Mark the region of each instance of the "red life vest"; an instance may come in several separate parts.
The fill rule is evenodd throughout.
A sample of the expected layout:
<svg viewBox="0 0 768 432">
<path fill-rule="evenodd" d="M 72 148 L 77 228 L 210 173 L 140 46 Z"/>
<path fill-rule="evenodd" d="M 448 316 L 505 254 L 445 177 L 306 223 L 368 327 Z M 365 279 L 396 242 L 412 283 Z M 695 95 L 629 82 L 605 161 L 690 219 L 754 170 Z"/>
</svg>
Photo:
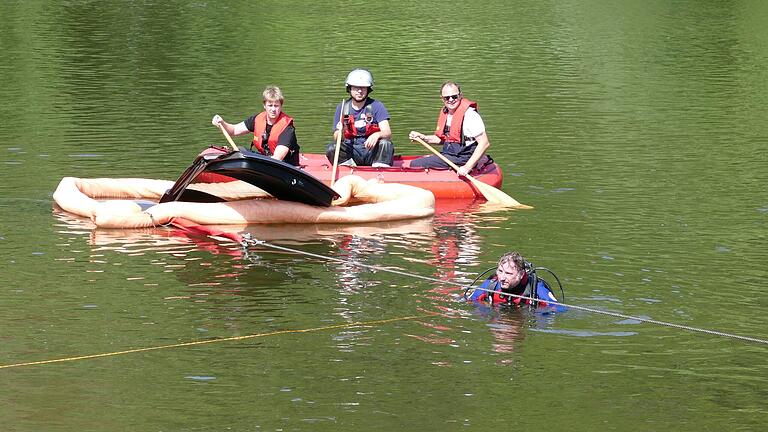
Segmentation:
<svg viewBox="0 0 768 432">
<path fill-rule="evenodd" d="M 472 107 L 477 111 L 477 103 L 462 97 L 461 102 L 452 115 L 451 123 L 447 135 L 445 130 L 448 114 L 447 109 L 443 108 L 440 112 L 435 132 L 435 135 L 439 137 L 443 143 L 449 142 L 452 143 L 463 143 L 462 136 L 462 130 L 464 116 L 468 108 Z"/>
<path fill-rule="evenodd" d="M 263 141 L 267 125 L 267 114 L 265 110 L 256 116 L 254 122 L 254 131 L 253 146 L 261 153 L 268 156 L 273 155 L 280 136 L 285 129 L 293 123 L 293 118 L 281 112 L 274 124 L 273 124 L 267 141 L 268 149 L 263 148 Z"/>
<path fill-rule="evenodd" d="M 489 301 L 493 304 L 522 305 L 530 305 L 533 303 L 531 300 L 502 294 L 501 291 L 495 291 L 491 292 L 487 292 L 478 299 L 481 301 Z M 516 294 L 526 297 L 539 298 L 536 287 L 533 286 L 535 281 L 530 278 L 527 272 L 525 273 L 516 287 L 524 287 L 523 291 Z M 538 300 L 538 306 L 545 307 L 549 305 L 545 300 Z M 493 288 L 497 286 L 498 280 L 495 275 L 489 279 L 493 282 Z M 545 283 L 545 287 L 549 290 L 549 286 Z"/>
<path fill-rule="evenodd" d="M 373 123 L 372 104 L 367 104 L 363 110 L 363 117 L 366 121 L 365 131 L 360 135 L 355 125 L 356 118 L 352 115 L 344 114 L 344 105 L 342 107 L 342 114 L 346 116 L 346 123 L 344 126 L 344 139 L 350 139 L 358 137 L 367 137 L 376 132 L 380 131 L 379 123 Z M 347 100 L 345 104 L 351 104 L 351 100 Z"/>
</svg>

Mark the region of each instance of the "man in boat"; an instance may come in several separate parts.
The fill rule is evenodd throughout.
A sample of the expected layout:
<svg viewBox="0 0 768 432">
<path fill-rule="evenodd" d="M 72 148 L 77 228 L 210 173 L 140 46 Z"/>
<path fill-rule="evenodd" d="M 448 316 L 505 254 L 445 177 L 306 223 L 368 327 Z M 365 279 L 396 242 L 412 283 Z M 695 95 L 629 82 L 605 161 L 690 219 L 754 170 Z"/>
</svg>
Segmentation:
<svg viewBox="0 0 768 432">
<path fill-rule="evenodd" d="M 254 115 L 235 125 L 228 123 L 218 114 L 213 117 L 212 124 L 216 126 L 222 125 L 230 136 L 237 136 L 253 132 L 253 141 L 251 145 L 251 150 L 272 158 L 284 161 L 295 166 L 299 166 L 299 152 L 300 148 L 297 142 L 293 118 L 282 112 L 284 97 L 279 87 L 273 86 L 267 86 L 263 93 L 263 101 L 264 111 Z"/>
<path fill-rule="evenodd" d="M 514 251 L 504 254 L 499 260 L 495 274 L 484 281 L 467 299 L 479 302 L 486 302 L 495 305 L 507 305 L 511 306 L 524 305 L 548 306 L 548 302 L 558 302 L 548 284 L 543 280 L 538 278 L 533 270 L 520 253 Z"/>
<path fill-rule="evenodd" d="M 345 84 L 350 97 L 336 107 L 334 118 L 334 141 L 328 145 L 326 153 L 328 160 L 333 163 L 335 155 L 336 144 L 339 139 L 339 133 L 343 134 L 339 151 L 338 163 L 341 165 L 387 167 L 392 165 L 394 153 L 394 147 L 391 141 L 392 134 L 389 123 L 390 116 L 383 103 L 370 97 L 374 82 L 371 73 L 364 69 L 355 69 L 348 74 Z"/>
<path fill-rule="evenodd" d="M 477 110 L 477 103 L 463 97 L 459 83 L 448 81 L 441 86 L 441 98 L 444 105 L 440 112 L 434 134 L 426 135 L 417 131 L 411 131 L 408 137 L 412 140 L 420 139 L 429 144 L 443 144 L 441 154 L 456 164 L 459 168 L 457 172 L 460 176 L 465 176 L 476 167 L 482 167 L 491 160 L 485 153 L 490 145 L 483 121 Z M 436 155 L 430 155 L 413 160 L 409 166 L 439 169 L 448 169 L 448 165 Z"/>
</svg>

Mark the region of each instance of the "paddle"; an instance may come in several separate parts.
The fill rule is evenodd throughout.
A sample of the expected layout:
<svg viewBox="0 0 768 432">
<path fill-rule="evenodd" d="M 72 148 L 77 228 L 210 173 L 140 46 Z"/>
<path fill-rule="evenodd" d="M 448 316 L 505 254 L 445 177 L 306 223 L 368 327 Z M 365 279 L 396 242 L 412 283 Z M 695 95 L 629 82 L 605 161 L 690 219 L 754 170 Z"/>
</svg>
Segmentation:
<svg viewBox="0 0 768 432">
<path fill-rule="evenodd" d="M 469 179 L 473 185 L 484 198 L 490 203 L 521 209 L 532 209 L 533 207 L 520 203 L 513 198 L 502 191 L 492 186 L 482 182 L 467 174 L 465 177 Z M 420 138 L 416 138 L 415 141 L 421 144 L 436 155 L 453 169 L 457 172 L 459 168 L 458 166 Z"/>
<path fill-rule="evenodd" d="M 340 121 L 341 127 L 338 132 L 336 143 L 332 168 L 332 173 L 331 177 L 330 186 L 332 188 L 335 182 L 336 178 L 336 173 L 337 169 L 341 143 L 344 127 L 344 121 L 343 117 L 344 107 L 344 99 L 342 99 L 341 107 L 340 112 Z"/>
<path fill-rule="evenodd" d="M 230 145 L 235 151 L 239 151 L 239 149 L 233 141 L 229 134 L 228 133 L 225 129 L 223 125 L 219 123 L 218 125 L 220 129 Z"/>
</svg>

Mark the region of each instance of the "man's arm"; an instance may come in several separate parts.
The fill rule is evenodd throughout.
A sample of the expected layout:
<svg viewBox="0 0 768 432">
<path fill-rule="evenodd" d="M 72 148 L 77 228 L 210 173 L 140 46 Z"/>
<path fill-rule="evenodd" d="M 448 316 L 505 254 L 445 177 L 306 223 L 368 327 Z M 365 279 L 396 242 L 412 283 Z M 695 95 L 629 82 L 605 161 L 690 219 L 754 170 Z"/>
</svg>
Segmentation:
<svg viewBox="0 0 768 432">
<path fill-rule="evenodd" d="M 391 131 L 388 120 L 384 120 L 378 123 L 380 131 L 372 134 L 366 139 L 365 146 L 368 149 L 372 149 L 378 142 L 381 139 L 391 140 Z"/>
<path fill-rule="evenodd" d="M 212 124 L 218 127 L 219 125 L 223 126 L 223 127 L 230 136 L 237 136 L 245 134 L 249 132 L 249 131 L 245 124 L 245 121 L 233 125 L 224 121 L 222 117 L 217 114 L 212 119 Z"/>
<path fill-rule="evenodd" d="M 284 160 L 289 151 L 289 148 L 283 145 L 277 145 L 274 152 L 272 156 L 273 159 L 282 160 Z"/>
<path fill-rule="evenodd" d="M 391 140 L 392 136 L 392 134 L 391 129 L 389 124 L 389 120 L 384 120 L 379 123 L 380 132 L 378 133 L 380 134 L 379 139 L 382 139 Z"/>
<path fill-rule="evenodd" d="M 457 171 L 458 175 L 465 176 L 473 169 L 476 164 L 485 153 L 490 146 L 490 144 L 486 133 L 484 132 L 475 138 L 477 142 L 477 146 L 469 160 L 462 166 Z"/>
<path fill-rule="evenodd" d="M 480 302 L 487 301 L 488 297 L 491 294 L 487 291 L 493 289 L 492 279 L 489 278 L 484 281 L 477 289 L 475 289 L 469 298 L 469 300 Z"/>
<path fill-rule="evenodd" d="M 285 160 L 286 155 L 287 156 L 291 149 L 298 149 L 298 145 L 295 133 L 295 128 L 292 126 L 288 126 L 282 133 L 278 139 L 278 142 L 273 153 L 272 158 L 280 160 Z"/>
<path fill-rule="evenodd" d="M 409 140 L 415 141 L 417 138 L 429 144 L 436 145 L 441 143 L 440 138 L 435 135 L 426 135 L 420 132 L 416 131 L 411 131 L 409 134 Z"/>
<path fill-rule="evenodd" d="M 539 280 L 537 286 L 537 296 L 541 301 L 539 304 L 540 306 L 545 307 L 549 305 L 548 302 L 558 302 L 558 300 L 551 291 L 545 284 L 542 280 Z"/>
</svg>

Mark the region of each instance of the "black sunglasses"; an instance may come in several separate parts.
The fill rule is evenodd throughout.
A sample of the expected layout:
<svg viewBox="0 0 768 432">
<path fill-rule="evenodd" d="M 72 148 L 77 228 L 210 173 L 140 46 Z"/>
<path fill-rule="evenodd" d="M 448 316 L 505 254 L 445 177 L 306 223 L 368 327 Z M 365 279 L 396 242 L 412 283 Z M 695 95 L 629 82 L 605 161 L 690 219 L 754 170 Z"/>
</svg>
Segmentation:
<svg viewBox="0 0 768 432">
<path fill-rule="evenodd" d="M 442 96 L 442 99 L 447 102 L 452 100 L 456 100 L 461 96 L 460 92 L 459 94 L 450 95 L 446 96 Z"/>
</svg>

